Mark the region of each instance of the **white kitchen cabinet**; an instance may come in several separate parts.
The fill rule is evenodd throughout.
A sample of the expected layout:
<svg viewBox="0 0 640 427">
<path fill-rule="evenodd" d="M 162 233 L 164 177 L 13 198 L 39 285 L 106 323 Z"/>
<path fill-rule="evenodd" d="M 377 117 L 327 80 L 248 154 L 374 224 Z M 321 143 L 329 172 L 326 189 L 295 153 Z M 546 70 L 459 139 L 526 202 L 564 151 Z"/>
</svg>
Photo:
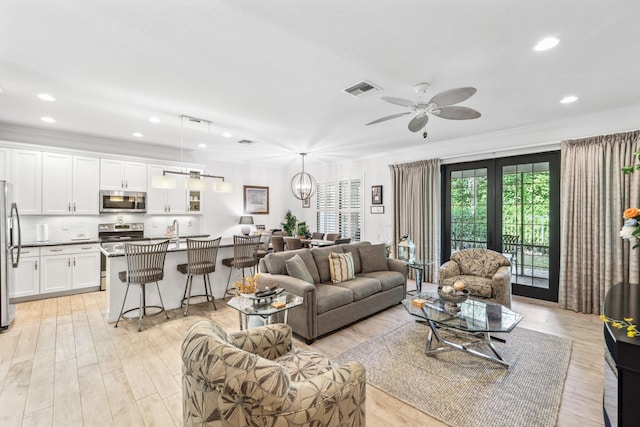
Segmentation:
<svg viewBox="0 0 640 427">
<path fill-rule="evenodd" d="M 0 147 L 0 180 L 10 181 L 12 180 L 11 171 L 11 149 L 9 148 Z"/>
<path fill-rule="evenodd" d="M 40 293 L 44 294 L 88 287 L 96 287 L 100 285 L 100 256 L 97 244 L 89 244 L 85 245 L 76 245 L 54 246 L 41 248 L 41 256 Z"/>
<path fill-rule="evenodd" d="M 172 167 L 164 165 L 153 165 L 151 164 L 147 166 L 148 179 L 147 180 L 148 185 L 147 198 L 147 214 L 185 214 L 187 211 L 187 192 L 185 184 L 187 179 L 187 175 L 170 174 L 176 181 L 176 185 L 175 189 L 160 189 L 152 187 L 153 176 L 162 175 L 164 170 L 169 170 L 181 172 L 185 169 L 178 167 Z"/>
<path fill-rule="evenodd" d="M 66 215 L 70 214 L 95 215 L 99 214 L 99 158 L 55 153 L 43 152 L 43 214 L 49 214 Z"/>
<path fill-rule="evenodd" d="M 36 295 L 39 293 L 40 281 L 40 269 L 39 265 L 40 255 L 40 248 L 23 248 L 21 252 L 18 268 L 13 269 L 14 283 L 14 287 L 10 293 L 10 298 L 16 298 Z M 6 267 L 11 269 L 11 266 Z"/>
<path fill-rule="evenodd" d="M 12 149 L 12 166 L 11 164 L 14 199 L 22 215 L 42 214 L 42 152 L 30 150 Z"/>
<path fill-rule="evenodd" d="M 100 190 L 107 190 L 147 191 L 147 165 L 144 163 L 119 160 L 109 159 L 101 159 L 100 168 Z"/>
</svg>

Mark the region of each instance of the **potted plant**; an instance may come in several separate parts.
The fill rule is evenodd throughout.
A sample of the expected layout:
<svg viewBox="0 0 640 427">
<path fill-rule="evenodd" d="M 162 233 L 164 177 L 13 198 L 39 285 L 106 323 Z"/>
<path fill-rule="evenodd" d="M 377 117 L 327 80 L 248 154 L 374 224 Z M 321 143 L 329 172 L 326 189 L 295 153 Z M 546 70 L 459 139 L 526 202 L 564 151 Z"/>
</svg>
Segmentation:
<svg viewBox="0 0 640 427">
<path fill-rule="evenodd" d="M 284 220 L 281 224 L 283 230 L 287 235 L 288 236 L 294 236 L 294 233 L 296 230 L 297 219 L 295 215 L 292 214 L 290 210 L 288 210 L 285 215 Z"/>
<path fill-rule="evenodd" d="M 304 239 L 308 239 L 312 236 L 305 221 L 302 222 L 298 223 L 298 231 L 297 231 L 299 238 Z"/>
</svg>

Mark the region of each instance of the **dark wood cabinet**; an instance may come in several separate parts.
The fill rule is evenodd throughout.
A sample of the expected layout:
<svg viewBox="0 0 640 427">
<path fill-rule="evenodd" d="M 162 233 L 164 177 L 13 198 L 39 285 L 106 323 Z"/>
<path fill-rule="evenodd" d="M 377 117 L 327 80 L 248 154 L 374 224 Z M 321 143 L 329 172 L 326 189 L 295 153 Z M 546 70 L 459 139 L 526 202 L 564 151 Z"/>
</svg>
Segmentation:
<svg viewBox="0 0 640 427">
<path fill-rule="evenodd" d="M 640 337 L 628 337 L 626 328 L 620 329 L 613 327 L 609 322 L 604 324 L 605 350 L 605 378 L 603 402 L 604 419 L 606 426 L 627 427 L 640 425 L 640 412 L 637 407 L 640 397 Z M 620 283 L 612 287 L 606 296 L 602 311 L 605 316 L 614 319 L 633 318 L 635 323 L 640 322 L 640 285 Z"/>
</svg>

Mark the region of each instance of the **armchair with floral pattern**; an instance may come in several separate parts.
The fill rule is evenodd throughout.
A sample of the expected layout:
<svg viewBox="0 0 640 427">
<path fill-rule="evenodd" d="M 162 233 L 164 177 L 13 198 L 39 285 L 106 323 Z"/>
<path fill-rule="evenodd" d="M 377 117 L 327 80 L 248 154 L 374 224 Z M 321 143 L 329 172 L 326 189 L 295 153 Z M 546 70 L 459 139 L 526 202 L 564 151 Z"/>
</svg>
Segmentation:
<svg viewBox="0 0 640 427">
<path fill-rule="evenodd" d="M 451 259 L 439 267 L 439 286 L 452 285 L 457 281 L 462 281 L 471 296 L 485 298 L 499 303 L 507 307 L 511 308 L 511 276 L 509 260 L 501 254 L 492 250 L 475 248 L 462 250 L 451 255 Z"/>
<path fill-rule="evenodd" d="M 199 321 L 188 330 L 182 346 L 183 374 L 183 420 L 185 426 L 246 426 L 275 427 L 316 425 L 321 426 L 365 426 L 365 368 L 358 362 L 351 362 L 340 366 L 320 354 L 307 350 L 292 347 L 291 328 L 283 324 L 274 324 L 228 334 L 213 321 Z"/>
</svg>

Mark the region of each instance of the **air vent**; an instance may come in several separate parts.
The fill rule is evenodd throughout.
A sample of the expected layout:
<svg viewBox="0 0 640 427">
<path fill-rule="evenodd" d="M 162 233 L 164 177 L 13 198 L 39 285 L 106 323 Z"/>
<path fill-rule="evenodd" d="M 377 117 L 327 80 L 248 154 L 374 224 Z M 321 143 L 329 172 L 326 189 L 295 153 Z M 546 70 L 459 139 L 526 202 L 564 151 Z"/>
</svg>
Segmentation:
<svg viewBox="0 0 640 427">
<path fill-rule="evenodd" d="M 378 92 L 382 89 L 369 82 L 364 80 L 344 89 L 343 91 L 353 96 L 358 98 L 368 93 Z"/>
<path fill-rule="evenodd" d="M 249 145 L 251 145 L 257 143 L 257 141 L 250 140 L 244 139 L 237 142 L 240 144 Z"/>
</svg>

